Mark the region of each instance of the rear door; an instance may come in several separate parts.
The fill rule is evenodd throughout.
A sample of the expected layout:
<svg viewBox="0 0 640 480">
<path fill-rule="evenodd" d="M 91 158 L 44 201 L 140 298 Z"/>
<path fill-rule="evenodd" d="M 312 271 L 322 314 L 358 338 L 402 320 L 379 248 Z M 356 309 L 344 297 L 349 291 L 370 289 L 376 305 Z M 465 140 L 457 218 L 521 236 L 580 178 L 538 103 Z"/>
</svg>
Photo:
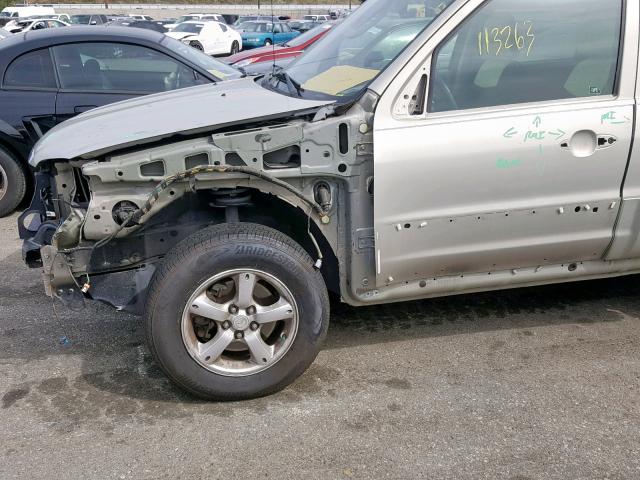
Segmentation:
<svg viewBox="0 0 640 480">
<path fill-rule="evenodd" d="M 448 27 L 449 36 L 424 48 L 422 57 L 413 60 L 410 75 L 400 75 L 381 101 L 376 118 L 375 137 L 376 192 L 375 205 L 379 285 L 409 280 L 471 274 L 601 259 L 610 243 L 620 204 L 620 191 L 629 155 L 634 117 L 634 86 L 637 50 L 637 26 L 626 29 L 630 43 L 636 46 L 628 55 L 622 55 L 623 0 L 540 0 L 534 3 L 508 0 L 470 1 L 479 8 L 466 19 L 461 11 Z M 429 86 L 425 104 L 422 91 Z"/>
<path fill-rule="evenodd" d="M 143 46 L 120 43 L 96 43 L 61 44 L 53 48 L 55 65 L 60 83 L 60 89 L 56 104 L 57 120 L 61 121 L 97 107 L 147 94 L 172 90 L 196 85 L 205 82 L 191 68 L 160 52 Z"/>
</svg>

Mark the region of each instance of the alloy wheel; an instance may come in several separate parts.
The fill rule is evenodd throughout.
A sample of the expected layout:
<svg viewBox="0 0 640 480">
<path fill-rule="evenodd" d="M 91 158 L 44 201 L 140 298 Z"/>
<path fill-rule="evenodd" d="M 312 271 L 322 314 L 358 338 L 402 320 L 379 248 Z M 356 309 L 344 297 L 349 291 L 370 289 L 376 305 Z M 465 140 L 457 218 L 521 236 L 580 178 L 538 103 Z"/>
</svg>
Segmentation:
<svg viewBox="0 0 640 480">
<path fill-rule="evenodd" d="M 298 329 L 299 316 L 296 302 L 288 288 L 277 278 L 263 271 L 251 269 L 244 269 L 224 272 L 207 280 L 196 289 L 186 305 L 182 317 L 181 329 L 183 342 L 190 356 L 205 369 L 226 376 L 248 376 L 264 371 L 278 362 L 287 352 L 293 343 Z"/>
</svg>

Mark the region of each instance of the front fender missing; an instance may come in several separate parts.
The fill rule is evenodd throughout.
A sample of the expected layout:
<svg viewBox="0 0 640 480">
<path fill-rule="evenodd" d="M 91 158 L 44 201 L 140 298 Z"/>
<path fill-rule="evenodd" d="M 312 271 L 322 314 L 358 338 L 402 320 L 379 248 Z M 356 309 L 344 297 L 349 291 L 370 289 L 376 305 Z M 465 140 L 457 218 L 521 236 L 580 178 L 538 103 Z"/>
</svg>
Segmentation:
<svg viewBox="0 0 640 480">
<path fill-rule="evenodd" d="M 321 224 L 326 225 L 330 223 L 330 218 L 327 212 L 316 202 L 308 199 L 303 193 L 288 183 L 261 171 L 247 167 L 223 166 L 213 166 L 209 165 L 196 167 L 186 171 L 167 177 L 153 189 L 142 206 L 131 212 L 125 220 L 113 230 L 111 234 L 97 242 L 93 248 L 101 248 L 116 238 L 124 238 L 135 229 L 139 228 L 151 219 L 159 210 L 153 208 L 163 196 L 165 201 L 161 208 L 165 208 L 170 203 L 171 191 L 168 200 L 165 192 L 176 183 L 191 179 L 198 180 L 198 175 L 215 174 L 239 174 L 257 178 L 271 184 L 293 196 L 296 200 L 294 204 L 301 204 L 307 207 L 310 211 L 315 213 Z M 192 190 L 197 190 L 195 184 Z M 203 181 L 210 180 L 202 177 Z"/>
</svg>

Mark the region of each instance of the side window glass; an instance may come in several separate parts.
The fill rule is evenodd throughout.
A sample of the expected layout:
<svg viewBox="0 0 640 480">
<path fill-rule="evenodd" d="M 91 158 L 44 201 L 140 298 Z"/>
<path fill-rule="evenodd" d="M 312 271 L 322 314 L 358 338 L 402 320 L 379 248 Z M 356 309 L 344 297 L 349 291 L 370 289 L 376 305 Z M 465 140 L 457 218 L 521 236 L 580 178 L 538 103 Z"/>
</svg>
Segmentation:
<svg viewBox="0 0 640 480">
<path fill-rule="evenodd" d="M 282 33 L 282 30 L 280 25 L 278 24 L 277 23 L 274 27 L 274 33 Z"/>
<path fill-rule="evenodd" d="M 224 24 L 220 24 L 220 28 L 221 28 L 223 32 L 227 32 L 228 29 L 227 28 Z"/>
<path fill-rule="evenodd" d="M 105 43 L 82 43 L 57 46 L 53 48 L 56 66 L 62 89 L 89 91 L 115 91 L 148 93 L 167 91 L 200 84 L 194 71 L 170 57 L 149 48 L 127 44 Z"/>
<path fill-rule="evenodd" d="M 50 54 L 48 49 L 27 53 L 13 61 L 5 73 L 4 82 L 5 87 L 57 88 L 55 76 Z"/>
<path fill-rule="evenodd" d="M 621 32 L 622 0 L 539 0 L 535 2 L 515 2 L 511 0 L 491 0 L 463 24 L 435 51 L 428 111 L 439 112 L 523 103 L 606 95 L 614 94 Z"/>
</svg>

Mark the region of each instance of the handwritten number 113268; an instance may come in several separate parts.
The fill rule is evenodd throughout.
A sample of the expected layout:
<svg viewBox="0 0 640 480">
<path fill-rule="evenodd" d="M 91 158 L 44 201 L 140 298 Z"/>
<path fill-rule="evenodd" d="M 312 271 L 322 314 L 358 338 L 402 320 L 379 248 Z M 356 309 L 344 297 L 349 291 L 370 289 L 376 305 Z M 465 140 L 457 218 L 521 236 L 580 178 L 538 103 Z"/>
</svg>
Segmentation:
<svg viewBox="0 0 640 480">
<path fill-rule="evenodd" d="M 480 55 L 493 55 L 498 56 L 502 53 L 515 48 L 519 51 L 524 51 L 529 56 L 535 42 L 535 35 L 533 31 L 533 25 L 531 21 L 525 21 L 523 22 L 516 22 L 515 25 L 509 25 L 498 27 L 486 28 L 478 33 L 478 46 Z"/>
</svg>

